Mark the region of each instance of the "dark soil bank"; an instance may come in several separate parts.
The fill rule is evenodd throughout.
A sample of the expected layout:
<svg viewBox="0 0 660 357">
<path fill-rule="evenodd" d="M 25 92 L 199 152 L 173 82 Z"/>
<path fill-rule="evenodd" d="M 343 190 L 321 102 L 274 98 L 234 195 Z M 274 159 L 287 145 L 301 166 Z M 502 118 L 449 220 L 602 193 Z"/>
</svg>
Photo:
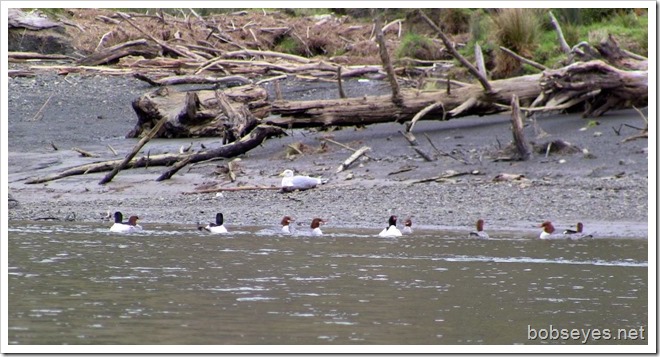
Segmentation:
<svg viewBox="0 0 660 357">
<path fill-rule="evenodd" d="M 562 139 L 589 151 L 564 154 L 537 153 L 527 162 L 495 161 L 500 149 L 511 141 L 509 115 L 464 118 L 447 121 L 422 121 L 415 126 L 415 133 L 421 148 L 437 159 L 427 163 L 414 152 L 399 132 L 405 128 L 398 124 L 375 125 L 364 128 L 322 132 L 303 130 L 289 131 L 287 137 L 272 139 L 242 157 L 237 182 L 231 183 L 220 170 L 229 160 L 212 161 L 185 168 L 167 182 L 154 182 L 166 168 L 156 167 L 123 171 L 108 185 L 97 185 L 105 173 L 69 177 L 44 184 L 26 185 L 25 179 L 55 173 L 80 164 L 123 158 L 138 140 L 123 138 L 137 121 L 130 102 L 152 88 L 135 79 L 126 77 L 68 75 L 66 79 L 54 74 L 43 74 L 33 78 L 9 78 L 9 191 L 18 204 L 8 212 L 10 220 L 31 220 L 48 217 L 88 222 L 101 222 L 108 211 L 120 210 L 127 214 L 139 214 L 142 224 L 175 222 L 193 225 L 211 220 L 217 212 L 224 212 L 228 227 L 242 225 L 275 225 L 285 213 L 306 224 L 315 216 L 331 220 L 325 230 L 341 227 L 381 228 L 393 212 L 401 217 L 412 216 L 415 226 L 430 229 L 447 228 L 469 230 L 478 217 L 485 218 L 487 231 L 517 230 L 534 237 L 542 220 L 551 220 L 561 229 L 582 221 L 588 229 L 610 237 L 648 237 L 648 145 L 646 140 L 620 142 L 637 131 L 625 125 L 643 127 L 643 121 L 634 110 L 611 112 L 592 123 L 575 115 L 545 115 L 525 127 L 527 138 L 539 144 L 558 139 Z M 288 168 L 307 174 L 327 177 L 329 183 L 315 190 L 283 194 L 276 191 L 245 191 L 183 195 L 200 187 L 252 185 L 279 185 L 279 172 Z M 181 146 L 193 145 L 193 150 L 221 145 L 217 138 L 153 140 L 141 150 L 143 155 L 178 151 Z M 370 146 L 369 159 L 361 160 L 349 169 L 338 174 L 334 170 L 352 153 L 321 138 L 329 138 L 355 148 Z M 347 84 L 349 96 L 381 93 L 388 88 L 377 82 L 351 82 Z M 288 91 L 289 95 L 305 99 L 326 95 L 320 87 L 303 92 Z M 468 173 L 437 182 L 413 183 L 451 171 Z M 502 173 L 525 175 L 523 180 L 494 182 L 493 178 Z M 287 156 L 287 144 L 302 143 L 303 155 Z M 83 158 L 72 147 L 96 153 L 100 158 Z M 48 99 L 42 117 L 35 115 Z M 439 150 L 432 149 L 426 135 Z M 109 146 L 119 153 L 115 157 Z"/>
</svg>

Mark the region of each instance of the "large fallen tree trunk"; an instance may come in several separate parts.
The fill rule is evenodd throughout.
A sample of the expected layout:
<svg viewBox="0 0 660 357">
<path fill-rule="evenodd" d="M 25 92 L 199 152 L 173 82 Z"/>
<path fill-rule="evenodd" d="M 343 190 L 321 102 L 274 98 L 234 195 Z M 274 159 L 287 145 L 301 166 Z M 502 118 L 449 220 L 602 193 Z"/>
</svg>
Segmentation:
<svg viewBox="0 0 660 357">
<path fill-rule="evenodd" d="M 364 125 L 396 121 L 403 122 L 411 120 L 418 112 L 435 103 L 443 103 L 427 113 L 425 119 L 436 119 L 442 116 L 446 119 L 472 115 L 487 115 L 510 110 L 511 99 L 515 93 L 518 97 L 523 111 L 553 111 L 570 109 L 585 102 L 578 110 L 582 110 L 585 116 L 599 116 L 608 110 L 622 107 L 645 106 L 648 99 L 648 71 L 623 71 L 609 65 L 602 61 L 591 61 L 584 63 L 578 63 L 556 70 L 548 70 L 540 74 L 517 77 L 489 82 L 493 93 L 486 93 L 480 85 L 473 85 L 457 88 L 452 88 L 451 93 L 443 92 L 422 92 L 410 90 L 402 92 L 403 101 L 401 105 L 394 105 L 389 96 L 367 97 L 333 100 L 303 101 L 277 101 L 273 103 L 271 112 L 282 117 L 266 119 L 267 123 L 284 127 L 300 128 L 311 127 Z M 535 108 L 523 108 L 531 105 Z"/>
<path fill-rule="evenodd" d="M 243 106 L 260 122 L 285 128 L 298 128 L 365 125 L 390 122 L 404 122 L 412 120 L 420 111 L 434 105 L 420 120 L 448 119 L 474 115 L 487 115 L 509 111 L 513 94 L 518 96 L 522 111 L 533 112 L 568 110 L 580 110 L 587 116 L 597 117 L 609 110 L 622 107 L 645 106 L 648 99 L 648 71 L 626 71 L 615 68 L 602 61 L 597 60 L 584 63 L 577 63 L 555 70 L 547 70 L 539 74 L 490 81 L 491 92 L 484 91 L 483 86 L 475 84 L 459 87 L 452 87 L 450 91 L 425 92 L 409 89 L 401 91 L 402 102 L 398 105 L 393 103 L 390 95 L 341 99 L 306 101 L 288 101 L 278 100 L 271 103 L 266 102 L 267 94 L 264 89 L 254 86 L 235 87 L 224 91 L 236 111 L 247 113 Z M 158 119 L 164 116 L 168 117 L 163 137 L 176 137 L 227 136 L 228 131 L 235 131 L 228 137 L 239 138 L 245 133 L 235 127 L 236 122 L 220 106 L 214 91 L 176 92 L 165 87 L 136 99 L 133 105 L 138 117 L 138 123 L 128 137 L 137 137 L 144 130 L 151 128 Z M 270 113 L 281 116 L 264 118 Z M 248 129 L 251 125 L 240 124 Z"/>
<path fill-rule="evenodd" d="M 490 82 L 493 92 L 488 95 L 485 94 L 481 85 L 472 85 L 456 88 L 452 87 L 450 92 L 423 92 L 409 89 L 401 91 L 402 103 L 398 106 L 392 102 L 390 95 L 332 100 L 302 101 L 279 101 L 272 103 L 272 114 L 280 114 L 281 118 L 270 118 L 265 121 L 273 125 L 296 128 L 309 127 L 363 125 L 396 121 L 403 122 L 410 120 L 421 110 L 435 103 L 443 103 L 427 113 L 424 119 L 437 118 L 444 115 L 446 119 L 471 115 L 485 115 L 506 111 L 505 107 L 493 105 L 498 103 L 508 106 L 513 94 L 517 94 L 521 102 L 529 104 L 541 93 L 539 81 L 542 75 L 536 74 Z"/>
<path fill-rule="evenodd" d="M 226 145 L 213 149 L 191 154 L 168 154 L 145 156 L 133 159 L 127 163 L 126 168 L 135 168 L 151 166 L 166 166 L 171 165 L 181 160 L 187 160 L 187 163 L 194 163 L 215 158 L 231 158 L 242 154 L 256 147 L 269 138 L 287 134 L 281 129 L 276 127 L 265 125 L 259 125 L 249 134 L 231 144 Z M 70 176 L 109 171 L 122 162 L 124 160 L 113 160 L 109 161 L 99 162 L 79 166 L 68 169 L 62 172 L 44 177 L 27 180 L 25 184 L 36 184 L 51 181 Z"/>
</svg>

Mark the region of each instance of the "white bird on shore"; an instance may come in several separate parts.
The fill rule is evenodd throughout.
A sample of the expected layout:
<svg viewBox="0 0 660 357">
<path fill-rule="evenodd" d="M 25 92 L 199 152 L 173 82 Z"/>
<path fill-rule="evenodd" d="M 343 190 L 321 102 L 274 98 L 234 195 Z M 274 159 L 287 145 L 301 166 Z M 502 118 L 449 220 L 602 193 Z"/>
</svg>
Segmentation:
<svg viewBox="0 0 660 357">
<path fill-rule="evenodd" d="M 393 215 L 389 217 L 388 223 L 388 227 L 382 230 L 379 234 L 380 237 L 395 237 L 402 236 L 402 234 L 400 230 L 396 227 L 397 217 L 398 216 Z"/>
<path fill-rule="evenodd" d="M 113 232 L 121 232 L 126 233 L 130 232 L 141 231 L 142 227 L 138 224 L 137 226 L 138 216 L 130 216 L 128 222 L 124 223 L 122 222 L 123 216 L 121 212 L 118 211 L 114 213 L 114 221 L 115 223 L 111 226 L 110 231 Z"/>
<path fill-rule="evenodd" d="M 404 222 L 404 228 L 402 232 L 404 234 L 411 234 L 413 233 L 412 226 L 412 222 L 411 218 L 407 218 Z"/>
<path fill-rule="evenodd" d="M 294 219 L 289 216 L 284 216 L 281 222 L 282 228 L 281 227 L 281 232 L 287 234 L 291 234 L 290 225 L 291 221 L 292 222 L 296 220 Z"/>
<path fill-rule="evenodd" d="M 283 178 L 281 184 L 282 190 L 286 192 L 297 190 L 305 190 L 314 188 L 318 185 L 326 183 L 328 179 L 317 178 L 313 178 L 308 176 L 294 175 L 293 170 L 287 169 L 280 174 Z"/>
<path fill-rule="evenodd" d="M 320 218 L 314 218 L 311 223 L 312 233 L 313 236 L 319 236 L 323 235 L 323 233 L 320 228 L 320 225 L 324 224 L 327 222 Z"/>
<path fill-rule="evenodd" d="M 224 218 L 222 213 L 217 213 L 216 216 L 216 222 L 214 223 L 210 223 L 205 227 L 201 228 L 200 226 L 199 230 L 203 229 L 212 233 L 219 233 L 219 234 L 228 232 L 225 226 L 224 225 Z"/>
<path fill-rule="evenodd" d="M 484 223 L 484 219 L 478 219 L 476 223 L 476 231 L 473 231 L 469 233 L 470 238 L 471 237 L 475 237 L 481 239 L 489 239 L 489 235 L 483 230 Z"/>
</svg>

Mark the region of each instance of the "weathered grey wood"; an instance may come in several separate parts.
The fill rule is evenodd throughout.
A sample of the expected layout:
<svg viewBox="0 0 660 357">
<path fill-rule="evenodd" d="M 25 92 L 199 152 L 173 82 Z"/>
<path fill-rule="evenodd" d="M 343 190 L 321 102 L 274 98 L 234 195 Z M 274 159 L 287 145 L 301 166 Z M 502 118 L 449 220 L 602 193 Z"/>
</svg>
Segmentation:
<svg viewBox="0 0 660 357">
<path fill-rule="evenodd" d="M 476 68 L 455 49 L 452 43 L 449 39 L 444 33 L 431 19 L 427 17 L 425 13 L 420 9 L 418 12 L 422 18 L 433 30 L 437 32 L 445 46 L 450 52 L 461 64 L 467 68 L 469 72 L 477 78 L 483 87 L 486 92 L 491 92 L 492 88 L 487 78 L 482 75 L 477 68 Z"/>
<path fill-rule="evenodd" d="M 382 30 L 382 26 L 380 17 L 376 21 L 376 38 L 379 48 L 379 52 L 384 69 L 385 68 L 392 93 L 391 99 L 394 104 L 398 106 L 402 105 L 402 99 L 399 87 L 393 67 L 391 63 L 386 44 Z"/>
<path fill-rule="evenodd" d="M 126 166 L 145 144 L 153 138 L 158 132 L 166 121 L 163 117 L 151 130 L 147 135 L 143 137 L 128 155 L 117 165 L 113 168 L 111 172 L 104 177 L 99 183 L 100 186 L 109 182 Z"/>
<path fill-rule="evenodd" d="M 190 103 L 186 101 L 187 92 L 179 92 L 170 87 L 162 87 L 157 90 L 143 95 L 135 100 L 132 104 L 138 118 L 137 124 L 127 137 L 139 137 L 143 131 L 150 129 L 160 118 L 166 117 L 168 122 L 164 130 L 159 133 L 159 137 L 177 138 L 188 137 L 223 137 L 227 126 L 233 126 L 235 122 L 230 121 L 219 104 L 214 90 L 202 90 L 191 92 L 197 96 L 193 110 L 189 107 Z M 228 101 L 237 108 L 244 107 L 250 112 L 250 116 L 258 119 L 268 115 L 270 108 L 266 102 L 267 94 L 265 89 L 258 86 L 249 85 L 229 88 L 222 90 Z M 236 132 L 235 138 L 243 136 L 247 129 L 241 129 Z"/>
<path fill-rule="evenodd" d="M 153 166 L 167 166 L 175 163 L 190 156 L 190 163 L 198 162 L 220 157 L 223 158 L 231 158 L 242 154 L 258 146 L 266 139 L 287 134 L 281 129 L 276 127 L 264 125 L 259 125 L 250 134 L 233 143 L 216 148 L 193 154 L 171 154 L 153 155 L 148 157 L 144 156 L 137 158 L 133 158 L 127 163 L 126 168 L 135 168 Z M 79 166 L 71 168 L 59 173 L 43 177 L 27 180 L 25 184 L 35 184 L 47 182 L 71 176 L 110 171 L 125 160 L 112 160 L 110 161 L 98 162 Z"/>
<path fill-rule="evenodd" d="M 524 135 L 523 128 L 522 116 L 520 112 L 518 99 L 516 95 L 513 95 L 511 104 L 512 112 L 512 119 L 511 117 L 513 140 L 518 154 L 518 158 L 523 161 L 527 160 L 532 157 L 532 152 L 530 148 L 529 144 L 526 140 Z"/>
<path fill-rule="evenodd" d="M 555 29 L 557 33 L 558 41 L 561 49 L 564 54 L 569 55 L 570 55 L 571 51 L 570 47 L 567 43 L 565 39 L 559 23 L 553 14 L 552 11 L 549 11 L 548 14 L 551 20 L 551 23 Z"/>
</svg>

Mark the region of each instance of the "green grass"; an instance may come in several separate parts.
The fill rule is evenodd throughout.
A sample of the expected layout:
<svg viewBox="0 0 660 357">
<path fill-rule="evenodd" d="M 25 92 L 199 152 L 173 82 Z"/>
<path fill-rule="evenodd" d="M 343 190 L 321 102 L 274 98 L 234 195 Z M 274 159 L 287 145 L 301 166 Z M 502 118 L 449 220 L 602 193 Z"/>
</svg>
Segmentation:
<svg viewBox="0 0 660 357">
<path fill-rule="evenodd" d="M 425 57 L 420 55 L 422 52 L 427 52 L 432 45 L 432 41 L 425 36 L 410 32 L 405 34 L 398 49 L 397 48 L 396 57 L 399 58 L 407 57 L 416 58 Z"/>
<path fill-rule="evenodd" d="M 569 31 L 575 31 L 574 37 L 565 36 L 569 46 L 573 46 L 580 42 L 586 41 L 594 47 L 603 38 L 608 34 L 613 34 L 619 43 L 621 47 L 644 56 L 648 56 L 648 16 L 644 15 L 638 17 L 632 13 L 621 13 L 605 19 L 601 22 L 593 22 L 587 25 L 580 26 L 576 25 L 568 25 Z M 554 68 L 558 67 L 561 61 L 566 58 L 559 48 L 555 30 L 548 30 L 541 33 L 539 40 L 539 45 L 534 52 L 532 59 L 549 67 Z M 562 23 L 562 28 L 564 32 L 564 26 Z"/>
</svg>

